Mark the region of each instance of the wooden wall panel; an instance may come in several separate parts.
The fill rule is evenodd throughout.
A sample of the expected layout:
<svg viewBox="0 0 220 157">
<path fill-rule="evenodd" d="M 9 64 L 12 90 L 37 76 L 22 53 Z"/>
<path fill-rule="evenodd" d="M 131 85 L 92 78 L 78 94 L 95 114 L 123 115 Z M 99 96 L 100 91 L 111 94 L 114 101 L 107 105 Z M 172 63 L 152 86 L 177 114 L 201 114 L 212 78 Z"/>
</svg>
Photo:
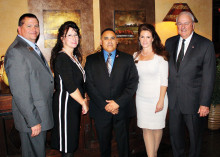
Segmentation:
<svg viewBox="0 0 220 157">
<path fill-rule="evenodd" d="M 146 12 L 146 23 L 155 24 L 155 1 L 153 0 L 110 0 L 112 1 L 106 0 L 100 0 L 100 11 L 101 31 L 108 27 L 113 28 L 114 28 L 114 10 L 122 10 L 126 11 L 131 10 L 145 10 Z M 119 44 L 118 47 L 119 50 L 132 54 L 138 49 L 138 45 L 136 44 L 133 43 L 129 44 Z"/>
</svg>

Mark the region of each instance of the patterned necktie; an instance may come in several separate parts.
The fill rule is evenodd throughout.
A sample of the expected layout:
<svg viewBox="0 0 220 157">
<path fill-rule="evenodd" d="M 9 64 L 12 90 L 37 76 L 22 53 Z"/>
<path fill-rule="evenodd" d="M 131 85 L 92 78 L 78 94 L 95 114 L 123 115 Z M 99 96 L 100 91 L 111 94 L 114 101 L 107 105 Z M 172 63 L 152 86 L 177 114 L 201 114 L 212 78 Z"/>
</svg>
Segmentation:
<svg viewBox="0 0 220 157">
<path fill-rule="evenodd" d="M 184 48 L 185 42 L 184 44 L 185 40 L 184 38 L 182 41 L 182 44 L 180 52 L 178 56 L 177 63 L 177 72 L 179 69 L 179 67 L 184 55 Z"/>
<path fill-rule="evenodd" d="M 35 49 L 36 51 L 43 61 L 46 66 L 46 62 L 38 46 L 35 44 Z"/>
<path fill-rule="evenodd" d="M 112 63 L 111 55 L 113 54 L 109 53 L 108 56 L 106 63 L 109 75 L 109 78 L 112 70 L 112 68 L 111 61 Z"/>
</svg>

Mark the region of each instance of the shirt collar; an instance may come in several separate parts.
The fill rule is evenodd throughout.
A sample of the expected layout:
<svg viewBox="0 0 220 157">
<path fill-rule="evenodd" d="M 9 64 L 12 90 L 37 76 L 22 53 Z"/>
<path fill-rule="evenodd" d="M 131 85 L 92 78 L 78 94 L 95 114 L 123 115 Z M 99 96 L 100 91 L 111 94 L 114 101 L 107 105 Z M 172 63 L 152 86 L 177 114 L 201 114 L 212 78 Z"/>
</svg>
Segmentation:
<svg viewBox="0 0 220 157">
<path fill-rule="evenodd" d="M 103 50 L 103 52 L 105 60 L 107 60 L 108 55 L 109 53 L 107 51 Z M 110 53 L 112 54 L 111 57 L 112 58 L 114 59 L 116 54 L 116 49 Z"/>
<path fill-rule="evenodd" d="M 18 36 L 26 42 L 34 49 L 35 49 L 35 43 L 32 42 L 18 34 Z"/>
<path fill-rule="evenodd" d="M 186 43 L 190 42 L 190 41 L 192 37 L 194 32 L 193 31 L 189 37 L 185 39 L 185 43 L 188 42 Z M 182 43 L 183 38 L 180 36 L 180 42 Z"/>
</svg>

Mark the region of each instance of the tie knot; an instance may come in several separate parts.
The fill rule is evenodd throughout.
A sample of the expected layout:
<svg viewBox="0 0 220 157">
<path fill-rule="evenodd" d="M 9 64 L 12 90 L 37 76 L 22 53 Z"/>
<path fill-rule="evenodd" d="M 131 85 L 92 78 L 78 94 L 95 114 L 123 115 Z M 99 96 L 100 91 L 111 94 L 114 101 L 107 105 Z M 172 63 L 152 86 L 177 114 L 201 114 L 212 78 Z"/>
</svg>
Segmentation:
<svg viewBox="0 0 220 157">
<path fill-rule="evenodd" d="M 108 56 L 111 56 L 113 54 L 109 53 Z"/>
<path fill-rule="evenodd" d="M 182 43 L 186 42 L 185 41 L 185 39 L 183 39 Z"/>
</svg>

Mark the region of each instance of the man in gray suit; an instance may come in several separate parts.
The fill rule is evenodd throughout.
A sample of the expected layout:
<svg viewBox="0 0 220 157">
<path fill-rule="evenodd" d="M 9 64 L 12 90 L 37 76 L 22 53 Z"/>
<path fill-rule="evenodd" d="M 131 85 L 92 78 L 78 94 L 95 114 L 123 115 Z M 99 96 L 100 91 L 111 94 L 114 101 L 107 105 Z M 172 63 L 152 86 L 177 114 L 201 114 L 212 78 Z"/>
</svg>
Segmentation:
<svg viewBox="0 0 220 157">
<path fill-rule="evenodd" d="M 185 157 L 185 143 L 184 138 L 185 132 L 185 125 L 189 133 L 190 143 L 189 157 L 199 157 L 201 143 L 202 139 L 202 135 L 205 123 L 205 118 L 209 112 L 209 108 L 211 101 L 211 97 L 213 89 L 215 76 L 215 56 L 214 47 L 211 41 L 201 36 L 194 32 L 194 18 L 192 14 L 188 12 L 183 12 L 179 14 L 176 23 L 178 30 L 179 35 L 169 38 L 166 42 L 166 50 L 170 53 L 169 68 L 168 91 L 169 111 L 169 119 L 170 135 L 173 153 L 175 157 Z"/>
<path fill-rule="evenodd" d="M 39 49 L 36 45 L 36 41 L 39 35 L 40 30 L 39 27 L 39 22 L 36 16 L 32 14 L 27 13 L 22 15 L 19 20 L 18 27 L 18 35 L 14 41 L 10 46 L 7 51 L 5 57 L 5 69 L 8 77 L 9 83 L 10 88 L 12 96 L 12 110 L 16 129 L 19 131 L 21 140 L 22 154 L 23 157 L 42 157 L 46 156 L 45 149 L 46 131 L 53 127 L 52 106 L 53 85 L 54 83 L 53 77 L 48 65 L 44 57 Z"/>
</svg>

